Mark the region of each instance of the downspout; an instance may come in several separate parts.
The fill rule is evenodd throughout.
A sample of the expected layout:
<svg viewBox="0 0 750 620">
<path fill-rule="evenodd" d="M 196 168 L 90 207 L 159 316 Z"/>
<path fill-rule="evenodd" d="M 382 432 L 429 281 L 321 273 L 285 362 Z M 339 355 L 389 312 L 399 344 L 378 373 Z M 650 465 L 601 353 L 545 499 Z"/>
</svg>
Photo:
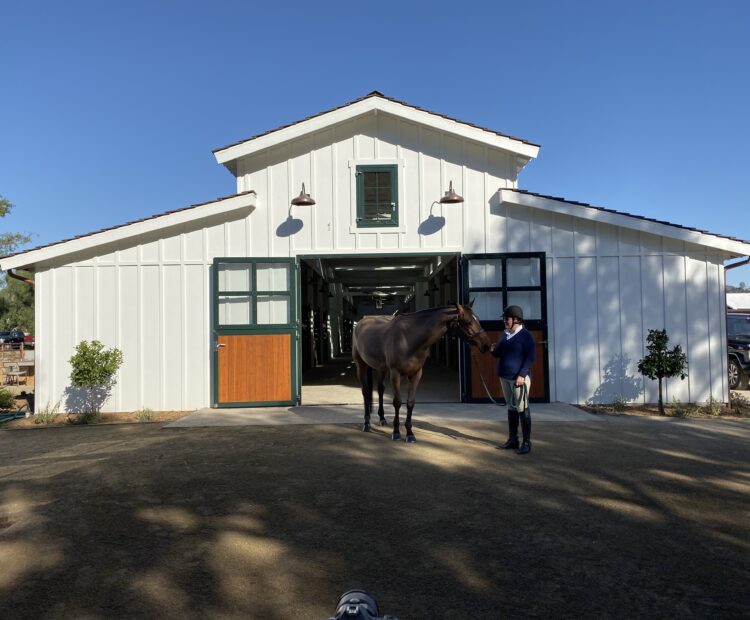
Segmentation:
<svg viewBox="0 0 750 620">
<path fill-rule="evenodd" d="M 9 268 L 6 273 L 12 278 L 20 281 L 32 287 L 36 286 L 35 285 L 34 280 L 21 276 L 15 273 Z M 750 257 L 748 259 L 750 262 Z"/>
</svg>

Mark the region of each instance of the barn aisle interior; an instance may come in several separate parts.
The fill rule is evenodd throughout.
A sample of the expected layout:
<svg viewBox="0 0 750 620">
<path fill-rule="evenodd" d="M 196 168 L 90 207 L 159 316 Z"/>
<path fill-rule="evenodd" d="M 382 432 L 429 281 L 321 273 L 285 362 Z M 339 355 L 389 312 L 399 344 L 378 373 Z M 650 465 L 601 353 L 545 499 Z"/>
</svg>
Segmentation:
<svg viewBox="0 0 750 620">
<path fill-rule="evenodd" d="M 302 405 L 357 404 L 362 404 L 362 396 L 356 372 L 356 368 L 350 356 L 342 356 L 330 360 L 326 363 L 310 369 L 304 373 L 302 384 Z M 458 371 L 447 367 L 428 359 L 424 369 L 423 376 L 417 391 L 417 408 L 420 402 L 460 402 L 460 392 Z M 389 381 L 386 381 L 385 397 L 386 413 L 392 412 L 392 392 Z M 402 382 L 402 399 L 405 403 L 408 388 L 408 382 Z M 377 404 L 377 391 L 373 388 L 373 399 Z M 405 416 L 405 404 L 401 410 Z M 376 373 L 373 381 L 377 381 Z"/>
</svg>

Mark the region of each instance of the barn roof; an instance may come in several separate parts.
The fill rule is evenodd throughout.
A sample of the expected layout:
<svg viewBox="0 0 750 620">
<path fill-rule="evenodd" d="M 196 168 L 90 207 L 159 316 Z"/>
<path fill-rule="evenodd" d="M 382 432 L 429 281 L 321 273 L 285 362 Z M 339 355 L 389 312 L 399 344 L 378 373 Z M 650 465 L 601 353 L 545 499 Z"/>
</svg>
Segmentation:
<svg viewBox="0 0 750 620">
<path fill-rule="evenodd" d="M 0 270 L 5 270 L 33 265 L 40 262 L 117 241 L 124 240 L 168 227 L 197 221 L 240 210 L 252 210 L 256 203 L 256 192 L 251 190 L 242 193 L 219 198 L 180 209 L 173 210 L 114 226 L 11 254 L 0 258 Z"/>
<path fill-rule="evenodd" d="M 242 157 L 303 136 L 359 116 L 380 111 L 446 132 L 454 134 L 515 153 L 526 161 L 537 156 L 540 147 L 532 142 L 464 121 L 386 96 L 378 91 L 373 91 L 365 96 L 336 107 L 217 149 L 213 151 L 217 161 L 234 171 L 234 161 Z"/>
<path fill-rule="evenodd" d="M 750 255 L 750 241 L 656 219 L 601 207 L 582 202 L 569 200 L 562 197 L 550 196 L 519 189 L 499 188 L 501 202 L 515 204 L 573 216 L 649 233 L 726 251 L 738 256 Z"/>
</svg>

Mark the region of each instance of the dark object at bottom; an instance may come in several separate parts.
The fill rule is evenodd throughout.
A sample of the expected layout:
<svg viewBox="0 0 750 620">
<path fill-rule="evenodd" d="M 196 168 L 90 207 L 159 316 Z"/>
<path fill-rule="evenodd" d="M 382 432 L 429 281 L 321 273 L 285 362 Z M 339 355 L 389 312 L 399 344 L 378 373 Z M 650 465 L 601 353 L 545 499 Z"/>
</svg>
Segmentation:
<svg viewBox="0 0 750 620">
<path fill-rule="evenodd" d="M 342 595 L 337 605 L 335 616 L 328 619 L 331 620 L 399 620 L 394 616 L 389 615 L 379 616 L 378 606 L 373 596 L 367 592 L 362 590 L 350 590 Z"/>
</svg>

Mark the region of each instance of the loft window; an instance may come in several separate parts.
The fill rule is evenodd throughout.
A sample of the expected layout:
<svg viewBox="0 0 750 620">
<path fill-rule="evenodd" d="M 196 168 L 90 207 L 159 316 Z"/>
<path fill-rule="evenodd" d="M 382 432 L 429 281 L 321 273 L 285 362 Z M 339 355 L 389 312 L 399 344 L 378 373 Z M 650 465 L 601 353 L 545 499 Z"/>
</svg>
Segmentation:
<svg viewBox="0 0 750 620">
<path fill-rule="evenodd" d="M 398 167 L 394 165 L 362 165 L 356 167 L 357 191 L 357 227 L 375 227 L 398 226 L 398 184 L 397 173 Z"/>
</svg>

